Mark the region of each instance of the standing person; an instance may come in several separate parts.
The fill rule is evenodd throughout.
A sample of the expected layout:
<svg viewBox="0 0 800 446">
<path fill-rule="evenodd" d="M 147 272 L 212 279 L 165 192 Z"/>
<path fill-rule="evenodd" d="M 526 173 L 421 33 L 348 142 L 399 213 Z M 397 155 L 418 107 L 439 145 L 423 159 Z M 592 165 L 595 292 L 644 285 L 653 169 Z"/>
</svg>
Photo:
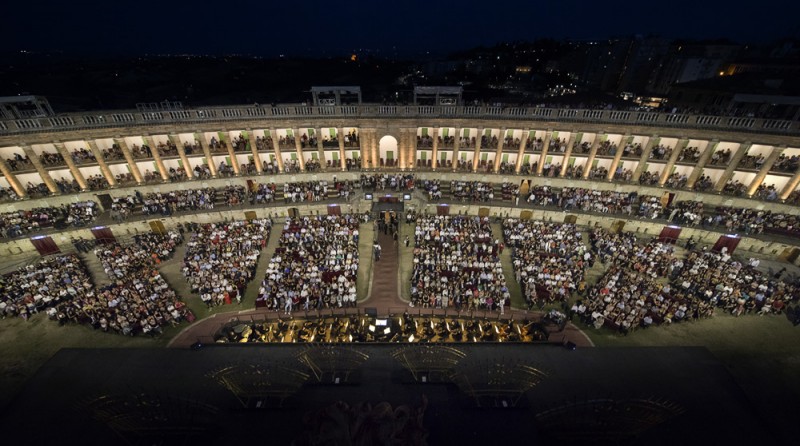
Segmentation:
<svg viewBox="0 0 800 446">
<path fill-rule="evenodd" d="M 405 247 L 409 247 L 410 241 L 409 236 L 406 236 L 404 241 L 405 245 Z"/>
<path fill-rule="evenodd" d="M 375 260 L 378 261 L 380 260 L 381 248 L 379 244 L 375 243 L 373 247 L 374 251 Z"/>
</svg>

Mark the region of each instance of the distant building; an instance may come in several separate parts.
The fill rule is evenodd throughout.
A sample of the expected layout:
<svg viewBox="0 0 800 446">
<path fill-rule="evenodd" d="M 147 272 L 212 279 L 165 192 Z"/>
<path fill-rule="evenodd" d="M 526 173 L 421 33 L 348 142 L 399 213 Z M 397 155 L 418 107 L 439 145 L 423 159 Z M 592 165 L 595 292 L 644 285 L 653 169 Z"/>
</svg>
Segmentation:
<svg viewBox="0 0 800 446">
<path fill-rule="evenodd" d="M 677 42 L 672 45 L 660 64 L 655 70 L 647 86 L 647 91 L 656 94 L 668 94 L 673 85 L 711 78 L 718 76 L 720 71 L 739 53 L 741 46 L 729 43 L 685 43 Z"/>
</svg>

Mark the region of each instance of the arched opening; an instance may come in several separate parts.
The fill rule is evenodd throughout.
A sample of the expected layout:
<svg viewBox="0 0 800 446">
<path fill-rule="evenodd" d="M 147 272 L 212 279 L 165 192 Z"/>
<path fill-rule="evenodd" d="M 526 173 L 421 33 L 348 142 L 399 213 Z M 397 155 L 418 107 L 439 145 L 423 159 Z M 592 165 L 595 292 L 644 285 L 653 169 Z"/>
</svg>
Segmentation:
<svg viewBox="0 0 800 446">
<path fill-rule="evenodd" d="M 379 140 L 379 167 L 390 166 L 394 166 L 398 165 L 399 152 L 398 151 L 398 142 L 396 138 L 387 134 Z"/>
</svg>

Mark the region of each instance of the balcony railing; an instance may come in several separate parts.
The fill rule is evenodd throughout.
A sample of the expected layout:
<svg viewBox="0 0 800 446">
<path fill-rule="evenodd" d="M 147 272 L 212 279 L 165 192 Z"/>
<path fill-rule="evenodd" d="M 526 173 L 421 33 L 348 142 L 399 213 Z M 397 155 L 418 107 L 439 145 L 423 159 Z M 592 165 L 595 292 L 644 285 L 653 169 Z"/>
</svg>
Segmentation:
<svg viewBox="0 0 800 446">
<path fill-rule="evenodd" d="M 0 135 L 110 127 L 252 120 L 269 120 L 278 121 L 299 118 L 390 118 L 478 118 L 508 120 L 525 120 L 527 125 L 535 121 L 550 122 L 617 124 L 623 123 L 642 124 L 660 127 L 673 127 L 722 130 L 756 133 L 794 135 L 800 135 L 800 122 L 746 117 L 734 117 L 665 113 L 645 111 L 506 107 L 484 106 L 416 106 L 364 104 L 360 105 L 332 106 L 281 105 L 273 107 L 245 106 L 210 107 L 175 111 L 152 111 L 144 112 L 131 110 L 65 114 L 52 117 L 0 120 Z"/>
</svg>

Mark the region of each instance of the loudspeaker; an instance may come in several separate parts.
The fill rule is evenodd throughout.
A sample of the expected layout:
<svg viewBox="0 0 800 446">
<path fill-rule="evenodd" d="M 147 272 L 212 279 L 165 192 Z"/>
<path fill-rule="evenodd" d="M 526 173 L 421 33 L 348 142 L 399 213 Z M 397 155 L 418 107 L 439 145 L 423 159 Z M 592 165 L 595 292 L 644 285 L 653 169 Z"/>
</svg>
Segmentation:
<svg viewBox="0 0 800 446">
<path fill-rule="evenodd" d="M 576 344 L 570 341 L 569 341 L 564 344 L 564 348 L 568 349 L 569 350 L 576 350 L 577 346 Z"/>
<path fill-rule="evenodd" d="M 366 307 L 365 310 L 365 314 L 370 317 L 377 317 L 378 311 L 377 313 L 377 308 L 371 307 Z"/>
</svg>

